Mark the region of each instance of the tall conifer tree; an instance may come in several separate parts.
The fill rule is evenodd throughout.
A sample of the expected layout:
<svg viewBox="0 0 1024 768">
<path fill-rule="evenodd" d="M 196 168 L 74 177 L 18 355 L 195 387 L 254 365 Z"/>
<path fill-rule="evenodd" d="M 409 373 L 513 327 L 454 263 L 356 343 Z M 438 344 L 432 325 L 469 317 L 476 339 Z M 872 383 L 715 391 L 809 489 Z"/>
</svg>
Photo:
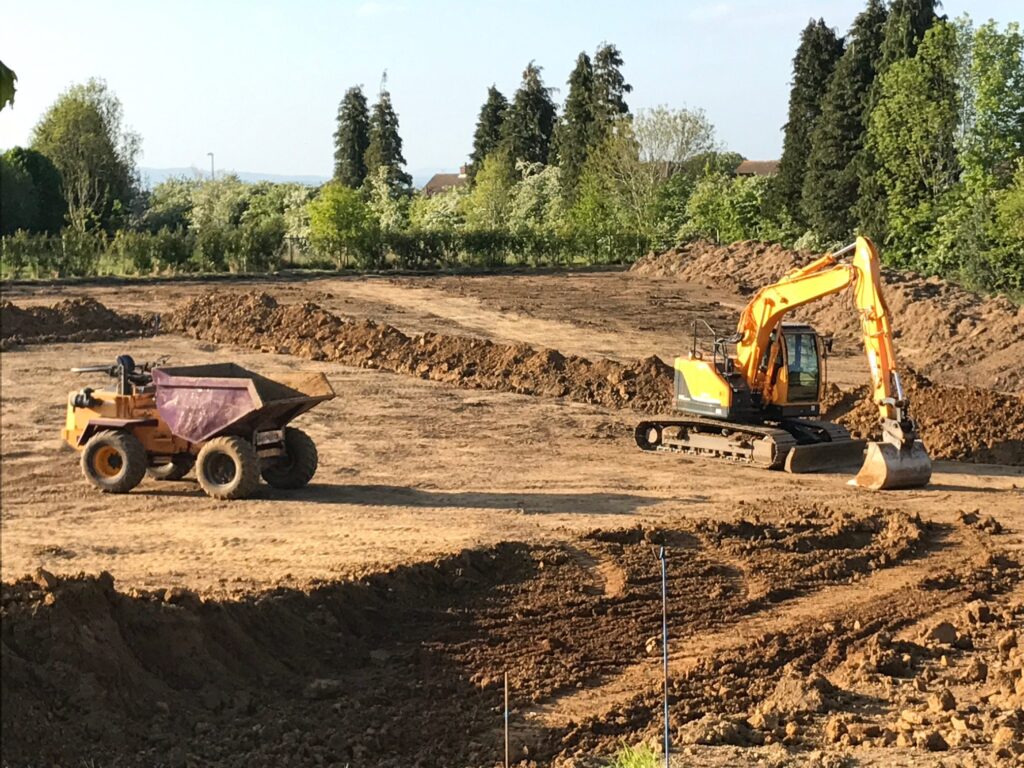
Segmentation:
<svg viewBox="0 0 1024 768">
<path fill-rule="evenodd" d="M 801 41 L 793 61 L 794 75 L 784 136 L 783 151 L 775 184 L 780 203 L 798 224 L 804 224 L 800 205 L 804 178 L 811 146 L 811 134 L 820 115 L 822 102 L 829 78 L 842 52 L 842 43 L 822 19 L 810 21 L 801 34 Z"/>
<path fill-rule="evenodd" d="M 551 149 L 551 144 L 556 118 L 556 108 L 551 98 L 549 89 L 545 87 L 541 78 L 541 69 L 531 61 L 524 71 L 521 84 L 515 95 L 504 122 L 502 142 L 511 162 L 522 161 L 547 164 Z"/>
<path fill-rule="evenodd" d="M 395 189 L 410 189 L 412 178 L 404 169 L 405 161 L 402 151 L 402 140 L 399 133 L 399 124 L 398 117 L 393 107 L 385 79 L 370 118 L 369 129 L 370 140 L 364 156 L 367 176 L 373 176 L 380 167 L 386 168 L 389 186 Z"/>
<path fill-rule="evenodd" d="M 473 179 L 482 167 L 484 159 L 496 149 L 500 143 L 503 123 L 508 109 L 508 101 L 494 84 L 488 90 L 487 98 L 481 109 L 474 134 L 473 149 L 470 157 L 469 174 Z"/>
<path fill-rule="evenodd" d="M 365 154 L 369 145 L 369 114 L 366 99 L 359 85 L 347 90 L 342 101 L 339 105 L 337 116 L 337 129 L 334 135 L 335 147 L 334 179 L 349 187 L 356 188 L 362 184 L 366 176 Z"/>
<path fill-rule="evenodd" d="M 868 0 L 867 6 L 856 18 L 849 33 L 845 50 L 828 83 L 820 117 L 811 136 L 811 149 L 802 191 L 803 213 L 808 223 L 817 234 L 829 240 L 841 240 L 853 232 L 856 222 L 854 210 L 859 194 L 859 180 L 855 160 L 864 145 L 868 99 L 881 55 L 882 32 L 887 16 L 884 0 Z"/>
<path fill-rule="evenodd" d="M 583 167 L 587 159 L 595 132 L 595 88 L 594 73 L 590 58 L 585 52 L 581 52 L 568 81 L 569 90 L 562 116 L 556 131 L 556 146 L 560 168 L 560 179 L 564 197 L 570 204 L 574 201 Z"/>
</svg>

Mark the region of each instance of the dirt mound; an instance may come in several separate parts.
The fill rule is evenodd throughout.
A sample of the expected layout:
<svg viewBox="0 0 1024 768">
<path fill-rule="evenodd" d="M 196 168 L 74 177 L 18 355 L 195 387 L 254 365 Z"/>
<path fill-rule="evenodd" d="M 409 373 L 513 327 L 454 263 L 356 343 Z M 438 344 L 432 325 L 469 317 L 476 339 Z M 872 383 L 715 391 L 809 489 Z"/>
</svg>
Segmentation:
<svg viewBox="0 0 1024 768">
<path fill-rule="evenodd" d="M 5 300 L 0 303 L 0 343 L 4 349 L 27 343 L 71 342 L 112 340 L 120 338 L 154 334 L 158 328 L 158 320 L 155 315 L 147 316 L 117 313 L 91 298 L 65 299 L 50 307 L 42 306 L 23 308 Z"/>
<path fill-rule="evenodd" d="M 1024 392 L 1024 367 L 1019 363 L 1024 354 L 1024 310 L 1003 297 L 986 298 L 936 277 L 925 278 L 915 273 L 883 269 L 886 302 L 891 310 L 899 355 L 924 374 L 950 384 L 980 386 L 1010 392 Z M 686 281 L 726 288 L 747 295 L 816 258 L 814 253 L 789 251 L 777 245 L 748 241 L 723 246 L 697 241 L 658 255 L 651 254 L 641 259 L 631 268 L 640 274 L 677 277 Z M 794 319 L 810 322 L 821 332 L 834 333 L 838 348 L 854 351 L 860 347 L 860 334 L 856 311 L 848 294 L 836 295 L 793 312 Z"/>
<path fill-rule="evenodd" d="M 109 574 L 60 578 L 43 571 L 0 588 L 3 623 L 2 756 L 10 764 L 67 764 L 93 760 L 102 765 L 213 764 L 232 766 L 321 765 L 370 762 L 384 766 L 490 765 L 500 759 L 502 674 L 509 673 L 514 719 L 538 702 L 552 702 L 652 657 L 650 637 L 661 624 L 660 570 L 650 551 L 652 541 L 669 546 L 670 623 L 694 631 L 737 620 L 778 600 L 783 593 L 752 599 L 747 582 L 773 556 L 787 595 L 848 581 L 859 572 L 898 563 L 868 565 L 884 538 L 892 513 L 879 511 L 860 518 L 817 509 L 811 527 L 868 528 L 868 534 L 823 538 L 776 552 L 775 542 L 792 538 L 796 519 L 780 510 L 755 510 L 763 537 L 724 534 L 718 545 L 699 527 L 600 532 L 557 547 L 506 543 L 347 582 L 308 585 L 304 590 L 281 588 L 236 600 L 208 599 L 184 589 L 118 592 Z M 514 757 L 547 762 L 593 738 L 603 751 L 617 746 L 619 737 L 654 725 L 657 707 L 582 733 L 575 725 L 535 729 L 518 741 Z M 800 571 L 807 551 L 848 563 L 808 581 Z M 767 694 L 778 686 L 774 669 L 759 684 Z M 608 572 L 617 572 L 619 588 L 609 589 Z M 691 720 L 689 701 L 680 701 L 680 711 Z M 915 547 L 928 548 L 931 540 L 925 532 Z"/>
<path fill-rule="evenodd" d="M 533 395 L 564 397 L 580 402 L 618 408 L 626 406 L 643 410 L 660 410 L 671 401 L 671 368 L 654 356 L 627 365 L 606 359 L 597 361 L 522 344 L 498 344 L 484 339 L 428 333 L 412 337 L 389 325 L 366 320 L 354 321 L 340 317 L 310 303 L 281 306 L 271 295 L 260 293 L 211 293 L 185 302 L 164 320 L 164 328 L 215 343 L 228 343 L 319 360 L 329 360 L 359 367 L 381 369 L 471 388 L 491 389 Z"/>
<path fill-rule="evenodd" d="M 911 414 L 918 425 L 921 437 L 932 458 L 985 463 L 1024 465 L 1024 398 L 971 387 L 957 388 L 938 385 L 916 372 L 906 371 L 901 378 L 911 404 Z M 867 387 L 833 397 L 825 411 L 824 418 L 835 419 L 861 438 L 880 439 L 878 408 L 871 401 Z"/>
</svg>

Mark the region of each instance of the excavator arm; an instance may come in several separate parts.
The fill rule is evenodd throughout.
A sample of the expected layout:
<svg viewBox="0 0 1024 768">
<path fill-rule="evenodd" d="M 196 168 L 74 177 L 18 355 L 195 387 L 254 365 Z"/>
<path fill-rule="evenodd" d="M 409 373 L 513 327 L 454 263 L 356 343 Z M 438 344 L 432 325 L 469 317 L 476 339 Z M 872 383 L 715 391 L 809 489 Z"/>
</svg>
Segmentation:
<svg viewBox="0 0 1024 768">
<path fill-rule="evenodd" d="M 867 457 L 856 484 L 879 488 L 906 487 L 926 484 L 930 476 L 931 464 L 908 414 L 908 404 L 896 369 L 889 312 L 882 294 L 879 256 L 870 239 L 858 237 L 855 243 L 834 254 L 827 254 L 806 266 L 791 272 L 777 282 L 761 289 L 743 310 L 737 328 L 737 363 L 754 392 L 759 392 L 764 402 L 773 402 L 774 378 L 772 374 L 782 340 L 778 330 L 786 314 L 801 306 L 852 287 L 871 377 L 873 402 L 878 406 L 883 438 L 882 443 L 869 443 Z M 851 250 L 853 254 L 849 261 L 842 260 Z"/>
</svg>

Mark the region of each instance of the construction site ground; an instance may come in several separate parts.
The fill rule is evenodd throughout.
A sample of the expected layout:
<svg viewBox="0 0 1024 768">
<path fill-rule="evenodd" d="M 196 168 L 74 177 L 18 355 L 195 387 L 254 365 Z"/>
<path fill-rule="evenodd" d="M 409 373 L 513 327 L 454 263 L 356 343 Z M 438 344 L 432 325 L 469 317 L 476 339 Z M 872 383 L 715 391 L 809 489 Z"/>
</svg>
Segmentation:
<svg viewBox="0 0 1024 768">
<path fill-rule="evenodd" d="M 873 493 L 847 485 L 850 474 L 792 475 L 637 450 L 631 433 L 639 412 L 591 386 L 588 397 L 551 396 L 512 366 L 513 386 L 423 361 L 406 372 L 387 351 L 356 365 L 325 336 L 309 349 L 287 342 L 235 343 L 232 331 L 188 318 L 212 291 L 273 297 L 282 308 L 312 302 L 335 316 L 400 330 L 421 347 L 440 343 L 434 334 L 556 350 L 552 365 L 570 368 L 561 355 L 628 364 L 655 354 L 666 361 L 689 348 L 691 320 L 702 317 L 724 331 L 746 301 L 744 291 L 636 270 L 514 275 L 423 277 L 338 277 L 8 286 L 3 298 L 23 308 L 88 297 L 121 314 L 164 313 L 160 334 L 101 341 L 17 340 L 2 353 L 3 760 L 11 766 L 361 765 L 492 766 L 503 759 L 502 678 L 510 676 L 512 763 L 598 765 L 622 744 L 657 743 L 660 731 L 660 576 L 653 548 L 667 547 L 673 742 L 686 765 L 1011 765 L 1022 758 L 1024 597 L 1018 564 L 1024 556 L 1024 422 L 1018 422 L 1019 383 L 1001 367 L 985 385 L 1009 420 L 1004 440 L 965 461 L 937 460 L 927 489 Z M 339 396 L 299 419 L 318 445 L 322 466 L 310 487 L 293 493 L 264 488 L 256 499 L 227 503 L 208 499 L 191 478 L 181 483 L 144 482 L 128 496 L 99 495 L 84 483 L 74 452 L 58 440 L 68 391 L 106 382 L 69 373 L 71 366 L 109 362 L 120 354 L 178 364 L 231 361 L 264 373 L 304 368 L 325 372 Z M 829 377 L 844 390 L 864 385 L 867 369 L 853 344 L 839 340 Z M 919 366 L 939 385 L 963 385 L 971 373 L 927 359 Z M 1012 324 L 999 350 L 1019 344 Z"/>
</svg>

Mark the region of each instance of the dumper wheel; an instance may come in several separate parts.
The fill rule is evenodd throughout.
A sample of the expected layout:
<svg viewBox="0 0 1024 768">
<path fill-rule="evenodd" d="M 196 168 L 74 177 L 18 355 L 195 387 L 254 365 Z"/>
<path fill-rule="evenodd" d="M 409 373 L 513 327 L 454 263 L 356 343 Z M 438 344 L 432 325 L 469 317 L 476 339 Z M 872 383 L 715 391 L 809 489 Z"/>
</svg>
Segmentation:
<svg viewBox="0 0 1024 768">
<path fill-rule="evenodd" d="M 147 464 L 146 452 L 141 442 L 129 432 L 107 430 L 99 432 L 89 439 L 81 453 L 81 464 L 83 473 L 88 481 L 103 492 L 114 493 L 127 493 L 139 484 L 145 475 Z"/>
<path fill-rule="evenodd" d="M 212 439 L 204 445 L 197 456 L 196 467 L 196 476 L 201 487 L 212 498 L 230 500 L 246 498 L 252 495 L 258 486 L 260 473 L 258 456 L 252 444 L 243 438 L 231 436 L 225 436 Z"/>
<path fill-rule="evenodd" d="M 262 478 L 274 488 L 291 490 L 303 487 L 309 483 L 318 468 L 318 453 L 314 442 L 304 431 L 289 426 L 285 431 L 285 446 L 287 457 L 276 463 L 265 466 L 262 471 Z"/>
<path fill-rule="evenodd" d="M 195 458 L 190 454 L 179 454 L 171 457 L 170 461 L 162 464 L 150 465 L 147 469 L 147 475 L 152 479 L 164 481 L 175 481 L 183 479 L 193 467 L 195 463 Z"/>
</svg>

